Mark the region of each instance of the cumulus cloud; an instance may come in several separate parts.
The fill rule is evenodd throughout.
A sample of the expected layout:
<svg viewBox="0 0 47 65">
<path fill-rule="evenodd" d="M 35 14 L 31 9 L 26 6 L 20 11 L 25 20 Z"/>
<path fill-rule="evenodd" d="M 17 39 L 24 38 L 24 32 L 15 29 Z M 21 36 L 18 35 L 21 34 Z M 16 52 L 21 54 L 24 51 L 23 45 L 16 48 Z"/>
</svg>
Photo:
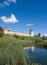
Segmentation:
<svg viewBox="0 0 47 65">
<path fill-rule="evenodd" d="M 18 21 L 14 15 L 12 13 L 11 15 L 8 19 L 6 16 L 2 16 L 1 19 L 3 22 L 8 23 L 14 23 L 18 22 Z"/>
<path fill-rule="evenodd" d="M 34 24 L 26 24 L 26 26 L 32 26 Z"/>
<path fill-rule="evenodd" d="M 16 3 L 16 0 L 4 0 L 1 4 L 0 2 L 0 6 L 5 6 L 5 5 L 9 6 L 11 2 L 14 3 Z"/>
</svg>

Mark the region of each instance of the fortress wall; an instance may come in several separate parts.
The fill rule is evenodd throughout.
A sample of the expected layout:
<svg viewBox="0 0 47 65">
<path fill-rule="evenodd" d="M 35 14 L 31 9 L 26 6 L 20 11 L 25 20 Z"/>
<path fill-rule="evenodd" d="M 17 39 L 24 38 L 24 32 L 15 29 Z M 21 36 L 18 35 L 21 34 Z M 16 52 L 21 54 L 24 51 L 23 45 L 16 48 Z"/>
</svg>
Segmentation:
<svg viewBox="0 0 47 65">
<path fill-rule="evenodd" d="M 26 34 L 19 32 L 20 33 L 14 32 L 9 31 L 6 27 L 4 30 L 4 34 L 8 34 L 13 35 L 15 34 L 19 36 L 32 36 L 33 38 L 34 35 L 34 33 L 31 29 L 30 33 L 32 34 Z"/>
<path fill-rule="evenodd" d="M 4 31 L 4 34 L 9 34 L 14 35 L 15 34 L 19 36 L 32 36 L 29 34 L 19 33 L 7 31 Z"/>
<path fill-rule="evenodd" d="M 14 35 L 15 33 L 16 32 L 5 31 L 4 30 L 4 34 L 9 34 Z"/>
<path fill-rule="evenodd" d="M 31 36 L 29 34 L 19 33 L 15 33 L 16 35 L 21 36 Z"/>
</svg>

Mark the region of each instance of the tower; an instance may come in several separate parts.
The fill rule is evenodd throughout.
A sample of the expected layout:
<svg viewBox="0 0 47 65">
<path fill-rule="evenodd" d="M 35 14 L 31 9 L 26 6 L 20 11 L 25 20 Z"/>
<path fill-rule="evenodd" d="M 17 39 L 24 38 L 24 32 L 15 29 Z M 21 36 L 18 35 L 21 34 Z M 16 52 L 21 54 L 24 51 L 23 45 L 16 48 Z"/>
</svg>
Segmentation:
<svg viewBox="0 0 47 65">
<path fill-rule="evenodd" d="M 6 27 L 4 27 L 4 34 L 7 34 L 8 32 L 8 28 Z"/>
<path fill-rule="evenodd" d="M 30 36 L 32 36 L 33 38 L 34 34 L 34 30 L 31 29 L 30 32 Z"/>
</svg>

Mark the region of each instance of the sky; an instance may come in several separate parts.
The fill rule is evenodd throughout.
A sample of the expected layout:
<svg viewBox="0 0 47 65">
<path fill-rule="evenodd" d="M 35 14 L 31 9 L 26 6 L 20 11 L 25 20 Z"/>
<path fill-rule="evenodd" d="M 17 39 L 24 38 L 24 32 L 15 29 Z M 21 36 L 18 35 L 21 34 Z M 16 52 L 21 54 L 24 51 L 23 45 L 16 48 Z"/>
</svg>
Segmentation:
<svg viewBox="0 0 47 65">
<path fill-rule="evenodd" d="M 0 26 L 4 27 L 8 27 L 8 29 L 10 29 L 12 31 L 18 32 L 22 31 L 24 33 L 29 33 L 30 28 L 31 29 L 35 30 L 34 31 L 35 36 L 36 34 L 41 33 L 43 36 L 43 34 L 47 34 L 47 0 L 0 0 Z"/>
</svg>

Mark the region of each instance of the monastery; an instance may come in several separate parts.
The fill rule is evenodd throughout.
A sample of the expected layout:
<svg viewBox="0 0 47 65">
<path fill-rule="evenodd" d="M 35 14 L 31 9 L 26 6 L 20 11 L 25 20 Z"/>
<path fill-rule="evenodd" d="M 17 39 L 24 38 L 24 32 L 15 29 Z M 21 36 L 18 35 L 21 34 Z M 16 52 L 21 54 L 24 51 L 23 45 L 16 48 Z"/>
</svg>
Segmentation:
<svg viewBox="0 0 47 65">
<path fill-rule="evenodd" d="M 4 34 L 9 34 L 14 35 L 15 34 L 19 36 L 29 36 L 33 37 L 34 35 L 34 31 L 31 29 L 29 33 L 30 34 L 26 34 L 21 32 L 11 32 L 7 27 L 3 27 L 5 28 L 2 30 L 4 30 Z"/>
</svg>

